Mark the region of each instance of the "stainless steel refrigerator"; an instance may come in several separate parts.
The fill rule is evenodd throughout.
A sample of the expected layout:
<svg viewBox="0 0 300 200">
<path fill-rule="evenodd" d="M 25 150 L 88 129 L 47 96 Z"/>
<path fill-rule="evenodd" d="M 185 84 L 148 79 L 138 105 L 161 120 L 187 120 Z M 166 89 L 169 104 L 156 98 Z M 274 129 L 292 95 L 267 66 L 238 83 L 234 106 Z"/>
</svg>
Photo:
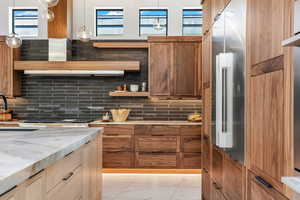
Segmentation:
<svg viewBox="0 0 300 200">
<path fill-rule="evenodd" d="M 217 146 L 223 149 L 230 155 L 232 159 L 244 164 L 244 160 L 245 146 L 244 142 L 245 134 L 245 78 L 245 54 L 246 44 L 245 40 L 246 20 L 246 0 L 232 0 L 222 13 L 221 15 L 216 17 L 213 29 L 212 48 L 213 78 L 212 91 L 213 89 L 212 102 L 212 123 L 213 143 Z"/>
</svg>

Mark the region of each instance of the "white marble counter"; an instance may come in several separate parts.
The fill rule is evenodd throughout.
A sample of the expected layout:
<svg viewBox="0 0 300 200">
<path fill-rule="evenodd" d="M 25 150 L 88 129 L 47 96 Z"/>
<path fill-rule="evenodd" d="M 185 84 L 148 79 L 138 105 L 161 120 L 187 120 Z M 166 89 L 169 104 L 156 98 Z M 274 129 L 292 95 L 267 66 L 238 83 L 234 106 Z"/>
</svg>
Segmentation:
<svg viewBox="0 0 300 200">
<path fill-rule="evenodd" d="M 93 139 L 103 132 L 103 128 L 82 128 L 78 127 L 74 128 L 58 127 L 44 127 L 32 132 L 26 131 L 19 132 L 17 131 L 0 131 L 0 194 L 17 185 L 23 182 L 28 178 L 41 170 L 46 168 L 51 164 L 59 160 L 69 153 L 77 149 L 87 142 Z"/>
<path fill-rule="evenodd" d="M 300 177 L 294 176 L 296 177 L 282 177 L 281 181 L 295 192 L 293 199 L 298 200 L 300 199 Z"/>
<path fill-rule="evenodd" d="M 202 122 L 198 122 L 180 121 L 152 121 L 143 120 L 139 121 L 134 121 L 116 122 L 109 122 L 95 121 L 89 124 L 94 125 L 129 125 L 172 125 L 185 126 L 183 125 L 197 126 L 202 125 Z"/>
</svg>

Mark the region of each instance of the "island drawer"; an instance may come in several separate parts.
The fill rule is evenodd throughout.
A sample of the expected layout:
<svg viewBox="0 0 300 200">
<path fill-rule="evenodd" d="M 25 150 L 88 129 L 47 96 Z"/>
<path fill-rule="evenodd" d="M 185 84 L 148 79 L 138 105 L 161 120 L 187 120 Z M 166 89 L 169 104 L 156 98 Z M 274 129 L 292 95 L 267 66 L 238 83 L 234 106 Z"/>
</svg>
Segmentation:
<svg viewBox="0 0 300 200">
<path fill-rule="evenodd" d="M 82 196 L 83 181 L 82 178 L 82 167 L 78 167 L 72 172 L 70 172 L 70 174 L 64 177 L 63 181 L 61 182 L 53 189 L 47 194 L 47 200 L 64 200 L 62 199 L 71 200 L 76 200 L 81 198 Z"/>
<path fill-rule="evenodd" d="M 133 168 L 134 166 L 134 153 L 130 152 L 103 152 L 103 168 Z"/>
<path fill-rule="evenodd" d="M 201 136 L 183 136 L 181 137 L 182 145 L 182 150 L 180 151 L 187 153 L 200 153 L 201 151 Z"/>
<path fill-rule="evenodd" d="M 175 152 L 173 153 L 179 152 L 180 148 L 180 137 L 178 136 L 136 136 L 135 147 L 137 152 L 165 152 L 170 153 Z"/>
<path fill-rule="evenodd" d="M 195 135 L 200 136 L 202 131 L 202 127 L 200 126 L 182 126 L 180 131 L 181 133 L 181 135 Z"/>
<path fill-rule="evenodd" d="M 131 135 L 105 135 L 107 134 L 103 135 L 103 151 L 108 152 L 121 152 L 119 151 L 129 152 L 133 151 L 133 136 Z"/>
<path fill-rule="evenodd" d="M 74 170 L 79 167 L 82 163 L 82 151 L 80 150 L 76 150 L 78 151 L 72 152 L 54 164 L 47 168 L 46 173 L 46 183 L 47 193 L 57 185 L 63 182 L 64 182 L 65 177 L 72 173 L 74 173 Z"/>
<path fill-rule="evenodd" d="M 136 126 L 135 127 L 135 134 L 138 135 L 179 135 L 180 133 L 180 126 L 168 126 L 162 125 L 164 126 L 158 125 L 138 125 Z"/>
<path fill-rule="evenodd" d="M 179 160 L 178 155 L 177 153 L 136 153 L 136 168 L 162 168 L 160 169 L 166 168 L 173 169 L 178 167 Z"/>
</svg>

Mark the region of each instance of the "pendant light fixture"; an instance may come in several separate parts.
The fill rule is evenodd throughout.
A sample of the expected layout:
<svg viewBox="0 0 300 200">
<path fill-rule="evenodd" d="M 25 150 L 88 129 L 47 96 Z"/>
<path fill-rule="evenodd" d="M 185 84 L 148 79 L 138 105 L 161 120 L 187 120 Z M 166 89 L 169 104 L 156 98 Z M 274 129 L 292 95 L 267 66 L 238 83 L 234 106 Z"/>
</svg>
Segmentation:
<svg viewBox="0 0 300 200">
<path fill-rule="evenodd" d="M 9 34 L 6 38 L 6 44 L 11 48 L 19 48 L 22 44 L 22 40 L 20 36 L 19 38 L 19 35 L 15 33 L 14 28 L 13 26 L 13 30 L 12 33 Z M 15 6 L 15 0 L 13 0 L 13 10 Z"/>
<path fill-rule="evenodd" d="M 49 23 L 50 22 L 54 21 L 55 15 L 53 11 L 48 8 L 56 6 L 59 2 L 59 0 L 39 0 L 39 1 L 41 5 L 43 10 L 42 14 L 42 18 L 47 19 Z"/>
<path fill-rule="evenodd" d="M 158 15 L 157 20 L 154 24 L 154 29 L 158 31 L 161 31 L 163 28 L 160 22 L 160 18 Z M 157 0 L 157 8 L 159 9 L 160 8 L 160 4 L 159 0 Z"/>
<path fill-rule="evenodd" d="M 47 4 L 47 6 L 48 8 L 56 6 L 59 2 L 59 0 L 39 0 L 39 1 L 42 5 Z"/>
<path fill-rule="evenodd" d="M 45 16 L 46 14 L 45 18 L 49 21 L 47 22 L 51 22 L 54 21 L 55 15 L 53 11 L 48 9 L 47 10 L 46 12 L 45 10 Z"/>
<path fill-rule="evenodd" d="M 89 32 L 87 27 L 86 26 L 86 0 L 84 0 L 84 23 L 80 28 L 78 35 L 78 36 L 80 40 L 80 41 L 85 42 L 89 42 L 91 38 L 91 35 L 93 35 Z"/>
</svg>

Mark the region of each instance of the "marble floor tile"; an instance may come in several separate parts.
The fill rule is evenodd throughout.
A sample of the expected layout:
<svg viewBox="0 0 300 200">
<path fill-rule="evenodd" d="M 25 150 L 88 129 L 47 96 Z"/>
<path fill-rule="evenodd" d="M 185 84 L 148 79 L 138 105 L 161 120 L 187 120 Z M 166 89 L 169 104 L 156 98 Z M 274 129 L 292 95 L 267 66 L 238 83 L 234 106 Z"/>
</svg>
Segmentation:
<svg viewBox="0 0 300 200">
<path fill-rule="evenodd" d="M 103 200 L 201 200 L 201 175 L 183 175 L 179 174 L 175 175 L 139 174 L 104 174 L 103 187 Z"/>
</svg>

